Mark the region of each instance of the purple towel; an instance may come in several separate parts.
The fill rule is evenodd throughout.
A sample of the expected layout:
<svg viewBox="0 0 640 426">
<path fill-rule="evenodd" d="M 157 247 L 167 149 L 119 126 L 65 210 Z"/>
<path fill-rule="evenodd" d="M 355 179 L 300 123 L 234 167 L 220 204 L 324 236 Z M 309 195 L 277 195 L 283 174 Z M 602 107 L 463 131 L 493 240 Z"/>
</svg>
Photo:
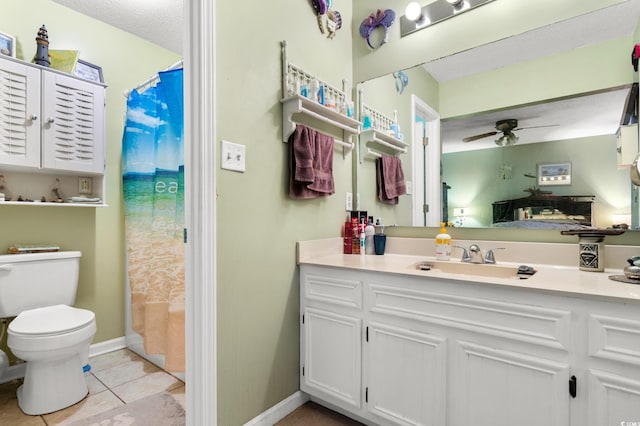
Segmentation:
<svg viewBox="0 0 640 426">
<path fill-rule="evenodd" d="M 400 195 L 406 194 L 406 187 L 400 158 L 384 155 L 376 160 L 376 174 L 378 191 L 378 197 L 381 202 L 388 204 L 398 204 Z"/>
<path fill-rule="evenodd" d="M 335 193 L 333 175 L 332 176 L 334 138 L 321 133 L 302 125 L 297 125 L 295 130 L 289 138 L 290 152 L 289 157 L 290 175 L 289 194 L 292 199 L 307 199 L 331 195 Z"/>
</svg>

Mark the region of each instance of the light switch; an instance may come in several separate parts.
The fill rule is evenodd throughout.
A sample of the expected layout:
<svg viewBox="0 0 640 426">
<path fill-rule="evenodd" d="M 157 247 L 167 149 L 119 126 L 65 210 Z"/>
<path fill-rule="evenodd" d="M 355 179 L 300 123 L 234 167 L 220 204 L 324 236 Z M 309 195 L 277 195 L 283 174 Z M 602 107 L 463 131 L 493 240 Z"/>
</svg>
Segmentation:
<svg viewBox="0 0 640 426">
<path fill-rule="evenodd" d="M 346 192 L 345 203 L 345 210 L 347 211 L 351 211 L 353 207 L 353 196 L 351 192 Z"/>
<path fill-rule="evenodd" d="M 222 140 L 221 143 L 221 168 L 241 172 L 245 172 L 245 166 L 246 146 Z"/>
<path fill-rule="evenodd" d="M 413 186 L 412 181 L 406 181 L 405 184 L 406 189 L 406 193 L 407 195 L 411 195 L 413 192 Z"/>
</svg>

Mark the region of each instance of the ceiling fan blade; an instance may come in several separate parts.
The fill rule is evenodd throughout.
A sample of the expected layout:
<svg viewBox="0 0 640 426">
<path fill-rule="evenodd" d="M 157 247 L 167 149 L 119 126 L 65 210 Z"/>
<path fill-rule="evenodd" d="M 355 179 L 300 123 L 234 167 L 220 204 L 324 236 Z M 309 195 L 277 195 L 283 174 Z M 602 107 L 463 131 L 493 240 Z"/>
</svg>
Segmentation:
<svg viewBox="0 0 640 426">
<path fill-rule="evenodd" d="M 548 125 L 536 126 L 520 127 L 513 130 L 516 131 L 528 129 L 541 128 L 554 127 L 558 127 L 561 125 L 559 124 L 556 124 L 552 125 Z"/>
<path fill-rule="evenodd" d="M 491 136 L 497 135 L 500 132 L 494 131 L 492 132 L 490 132 L 473 136 L 464 138 L 461 140 L 464 142 L 470 142 L 484 138 Z"/>
</svg>

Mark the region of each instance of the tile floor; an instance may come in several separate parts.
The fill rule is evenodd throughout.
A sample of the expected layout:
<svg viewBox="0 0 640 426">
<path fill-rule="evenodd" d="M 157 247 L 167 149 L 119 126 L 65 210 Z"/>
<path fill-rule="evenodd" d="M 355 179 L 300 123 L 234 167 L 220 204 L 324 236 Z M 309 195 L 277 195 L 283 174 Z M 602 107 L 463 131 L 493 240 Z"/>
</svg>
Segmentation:
<svg viewBox="0 0 640 426">
<path fill-rule="evenodd" d="M 183 382 L 127 349 L 123 349 L 102 355 L 90 358 L 91 371 L 86 373 L 89 390 L 89 395 L 76 404 L 60 411 L 40 416 L 29 416 L 22 413 L 17 404 L 16 390 L 21 381 L 16 381 L 0 384 L 0 425 L 23 426 L 43 426 L 64 425 L 77 420 L 101 413 L 144 397 L 167 390 L 185 407 L 185 387 Z"/>
</svg>

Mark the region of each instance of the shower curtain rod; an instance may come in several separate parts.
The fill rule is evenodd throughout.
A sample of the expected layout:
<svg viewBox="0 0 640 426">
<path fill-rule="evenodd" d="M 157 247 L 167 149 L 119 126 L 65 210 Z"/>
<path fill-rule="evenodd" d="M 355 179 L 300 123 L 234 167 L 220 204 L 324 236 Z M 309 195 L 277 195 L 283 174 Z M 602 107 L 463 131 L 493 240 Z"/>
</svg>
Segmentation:
<svg viewBox="0 0 640 426">
<path fill-rule="evenodd" d="M 124 93 L 125 98 L 128 98 L 130 94 L 133 90 L 138 90 L 150 85 L 157 81 L 159 77 L 157 73 L 155 75 L 149 78 L 143 82 L 139 84 L 133 89 L 125 90 Z M 172 65 L 161 71 L 169 71 L 175 69 L 181 68 L 183 65 L 183 61 L 182 59 Z"/>
</svg>

